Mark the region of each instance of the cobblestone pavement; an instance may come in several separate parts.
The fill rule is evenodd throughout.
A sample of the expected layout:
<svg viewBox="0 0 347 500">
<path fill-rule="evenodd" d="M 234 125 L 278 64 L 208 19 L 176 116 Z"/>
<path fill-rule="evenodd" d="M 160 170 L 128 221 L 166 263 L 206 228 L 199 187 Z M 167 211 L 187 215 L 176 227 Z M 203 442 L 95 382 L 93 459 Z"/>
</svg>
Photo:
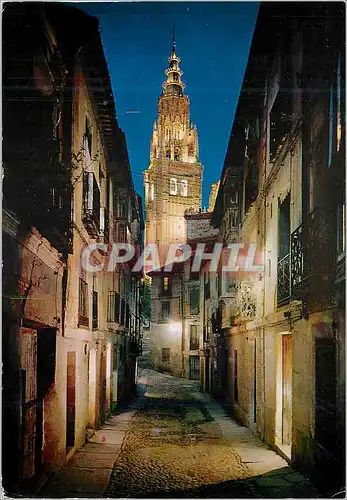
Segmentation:
<svg viewBox="0 0 347 500">
<path fill-rule="evenodd" d="M 143 390 L 143 394 L 134 405 L 138 409 L 132 418 L 105 492 L 104 497 L 193 497 L 272 498 L 314 498 L 319 496 L 311 484 L 300 474 L 294 471 L 277 455 L 258 440 L 245 428 L 232 421 L 218 404 L 198 391 L 198 386 L 195 382 L 183 380 L 148 370 L 142 370 L 139 382 Z"/>
</svg>

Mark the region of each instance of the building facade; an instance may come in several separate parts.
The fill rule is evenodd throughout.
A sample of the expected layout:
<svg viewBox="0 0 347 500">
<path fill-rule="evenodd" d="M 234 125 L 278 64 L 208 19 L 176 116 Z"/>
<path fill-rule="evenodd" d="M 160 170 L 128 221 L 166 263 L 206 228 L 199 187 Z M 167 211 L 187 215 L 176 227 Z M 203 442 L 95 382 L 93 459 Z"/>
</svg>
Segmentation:
<svg viewBox="0 0 347 500">
<path fill-rule="evenodd" d="M 17 4 L 7 5 L 4 14 L 4 52 L 3 155 L 4 161 L 3 202 L 3 485 L 8 493 L 21 494 L 32 491 L 42 475 L 55 471 L 79 448 L 120 401 L 121 397 L 128 397 L 134 388 L 136 361 L 140 346 L 140 314 L 141 276 L 132 276 L 119 269 L 91 272 L 83 263 L 83 251 L 92 244 L 105 245 L 121 240 L 117 225 L 121 201 L 117 193 L 122 192 L 128 203 L 126 216 L 122 216 L 128 238 L 141 242 L 143 223 L 140 201 L 133 188 L 124 135 L 117 123 L 112 92 L 101 42 L 97 20 L 76 9 L 60 5 Z M 103 255 L 96 249 L 89 258 L 89 265 L 102 263 Z"/>
<path fill-rule="evenodd" d="M 334 491 L 344 483 L 345 458 L 345 277 L 345 98 L 344 5 L 323 3 L 318 6 L 262 5 L 259 12 L 213 215 L 213 222 L 220 230 L 220 238 L 225 242 L 255 243 L 262 253 L 263 271 L 244 275 L 221 276 L 221 287 L 207 351 L 214 359 L 218 380 L 227 379 L 227 388 L 217 387 L 228 406 L 239 419 L 296 466 L 310 472 L 318 481 L 323 491 Z M 214 348 L 218 343 L 224 345 L 227 360 Z"/>
</svg>

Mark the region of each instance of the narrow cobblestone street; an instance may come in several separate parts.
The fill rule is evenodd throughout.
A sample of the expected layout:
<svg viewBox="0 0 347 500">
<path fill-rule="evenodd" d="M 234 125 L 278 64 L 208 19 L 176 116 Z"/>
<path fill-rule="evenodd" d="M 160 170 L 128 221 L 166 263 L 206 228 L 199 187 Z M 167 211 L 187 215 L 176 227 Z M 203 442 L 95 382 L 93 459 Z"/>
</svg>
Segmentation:
<svg viewBox="0 0 347 500">
<path fill-rule="evenodd" d="M 140 372 L 138 396 L 128 409 L 111 418 L 50 482 L 42 493 L 46 497 L 77 497 L 81 496 L 98 497 L 186 497 L 287 498 L 312 498 L 320 496 L 309 481 L 289 467 L 286 462 L 252 435 L 248 429 L 239 425 L 228 417 L 219 404 L 199 392 L 197 383 L 144 369 Z"/>
</svg>

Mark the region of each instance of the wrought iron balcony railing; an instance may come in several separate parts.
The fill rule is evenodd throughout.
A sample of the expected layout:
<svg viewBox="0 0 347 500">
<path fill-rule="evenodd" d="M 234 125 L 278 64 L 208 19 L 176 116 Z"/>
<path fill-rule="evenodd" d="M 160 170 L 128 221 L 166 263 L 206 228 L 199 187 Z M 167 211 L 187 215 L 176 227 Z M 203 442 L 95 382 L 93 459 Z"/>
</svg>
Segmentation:
<svg viewBox="0 0 347 500">
<path fill-rule="evenodd" d="M 277 268 L 277 305 L 280 306 L 285 304 L 289 302 L 291 294 L 290 267 L 291 268 L 290 254 L 289 253 L 278 261 Z"/>
<path fill-rule="evenodd" d="M 336 239 L 334 218 L 331 212 L 321 208 L 318 208 L 309 214 L 308 218 L 291 234 L 291 297 L 300 299 L 308 286 L 312 289 L 312 282 L 319 280 L 319 288 L 329 281 L 329 276 L 333 276 L 335 267 L 335 253 Z"/>
</svg>

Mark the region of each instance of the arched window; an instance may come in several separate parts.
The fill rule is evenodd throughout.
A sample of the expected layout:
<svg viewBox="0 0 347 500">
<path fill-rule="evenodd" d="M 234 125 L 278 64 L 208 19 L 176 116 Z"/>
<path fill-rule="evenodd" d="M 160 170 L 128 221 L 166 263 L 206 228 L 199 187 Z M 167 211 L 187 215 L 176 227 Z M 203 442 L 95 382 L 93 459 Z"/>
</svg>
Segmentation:
<svg viewBox="0 0 347 500">
<path fill-rule="evenodd" d="M 188 196 L 188 184 L 187 180 L 182 180 L 181 183 L 181 190 L 182 196 Z"/>
<path fill-rule="evenodd" d="M 167 159 L 171 159 L 171 152 L 168 148 L 168 150 L 166 150 L 166 157 Z"/>
<path fill-rule="evenodd" d="M 238 194 L 236 188 L 232 187 L 231 186 L 230 195 L 230 199 L 231 203 L 238 203 Z"/>
<path fill-rule="evenodd" d="M 171 178 L 170 180 L 170 184 L 169 189 L 171 195 L 177 195 L 177 180 L 175 178 Z"/>
<path fill-rule="evenodd" d="M 175 150 L 174 157 L 175 161 L 179 161 L 180 158 L 179 154 L 179 150 Z"/>
</svg>

